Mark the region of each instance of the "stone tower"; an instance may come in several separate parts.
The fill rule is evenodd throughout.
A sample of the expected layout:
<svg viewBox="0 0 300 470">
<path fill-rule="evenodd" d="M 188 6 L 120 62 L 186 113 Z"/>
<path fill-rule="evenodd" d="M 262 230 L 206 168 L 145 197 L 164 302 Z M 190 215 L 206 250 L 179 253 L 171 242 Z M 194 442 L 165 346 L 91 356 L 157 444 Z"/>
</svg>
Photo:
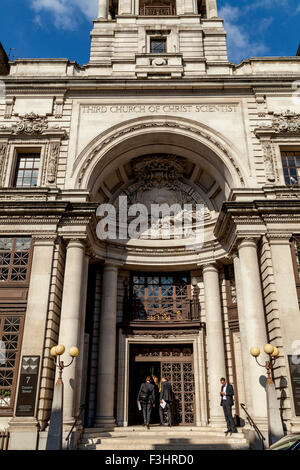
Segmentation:
<svg viewBox="0 0 300 470">
<path fill-rule="evenodd" d="M 229 73 L 229 67 L 226 44 L 226 34 L 223 27 L 223 20 L 217 17 L 217 0 L 99 0 L 98 18 L 94 22 L 94 28 L 91 34 L 91 50 L 89 67 L 89 74 L 122 78 L 167 78 L 194 77 L 205 74 L 223 74 Z"/>
</svg>

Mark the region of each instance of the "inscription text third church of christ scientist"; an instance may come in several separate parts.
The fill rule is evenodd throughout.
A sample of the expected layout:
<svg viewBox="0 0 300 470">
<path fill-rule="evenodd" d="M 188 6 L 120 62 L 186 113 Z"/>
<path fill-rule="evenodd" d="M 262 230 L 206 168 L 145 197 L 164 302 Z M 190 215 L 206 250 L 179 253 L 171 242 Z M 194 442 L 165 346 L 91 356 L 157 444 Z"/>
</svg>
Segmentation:
<svg viewBox="0 0 300 470">
<path fill-rule="evenodd" d="M 114 104 L 100 104 L 82 105 L 82 109 L 84 114 L 113 113 L 162 113 L 209 113 L 217 112 L 222 113 L 233 113 L 237 112 L 238 103 L 223 104 L 210 104 L 206 103 L 204 104 L 126 104 L 122 105 Z"/>
</svg>

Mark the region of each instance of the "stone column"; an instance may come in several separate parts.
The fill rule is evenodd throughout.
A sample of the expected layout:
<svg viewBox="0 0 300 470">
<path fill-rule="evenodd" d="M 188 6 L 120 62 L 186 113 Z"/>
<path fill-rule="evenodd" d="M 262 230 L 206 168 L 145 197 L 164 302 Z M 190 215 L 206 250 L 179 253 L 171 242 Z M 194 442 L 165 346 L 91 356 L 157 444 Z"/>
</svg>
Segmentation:
<svg viewBox="0 0 300 470">
<path fill-rule="evenodd" d="M 98 13 L 98 18 L 101 19 L 108 19 L 109 5 L 109 0 L 99 0 Z"/>
<path fill-rule="evenodd" d="M 113 265 L 108 264 L 104 266 L 103 273 L 102 291 L 101 314 L 99 334 L 98 376 L 97 395 L 97 401 L 95 425 L 111 427 L 115 425 L 114 410 L 115 369 L 116 343 L 116 327 L 117 305 L 117 289 L 118 267 Z"/>
<path fill-rule="evenodd" d="M 239 323 L 241 346 L 242 363 L 243 371 L 243 378 L 245 394 L 246 399 L 245 403 L 251 414 L 253 409 L 252 404 L 252 398 L 251 391 L 248 385 L 250 383 L 249 368 L 248 366 L 249 362 L 249 352 L 251 347 L 248 343 L 247 338 L 247 327 L 243 299 L 242 284 L 240 266 L 240 259 L 236 253 L 233 257 L 234 270 L 236 289 L 238 312 Z"/>
<path fill-rule="evenodd" d="M 251 393 L 253 409 L 251 410 L 253 418 L 257 425 L 266 423 L 267 417 L 267 413 L 265 383 L 265 371 L 257 364 L 255 360 L 250 354 L 250 348 L 253 346 L 258 346 L 262 352 L 260 362 L 267 359 L 263 351 L 263 346 L 267 343 L 267 339 L 265 318 L 263 300 L 256 242 L 254 239 L 245 239 L 240 242 L 238 249 L 240 264 L 240 271 L 243 302 L 242 316 L 245 321 L 241 323 L 244 330 L 243 338 L 245 336 L 249 355 L 248 360 L 244 354 L 244 358 L 249 375 L 248 378 L 249 382 L 245 384 L 247 394 Z"/>
<path fill-rule="evenodd" d="M 40 373 L 42 365 L 42 360 L 44 349 L 45 330 L 48 312 L 49 294 L 52 270 L 54 248 L 55 238 L 50 239 L 36 239 L 34 243 L 30 282 L 22 345 L 22 355 L 35 355 L 40 356 Z M 9 445 L 9 450 L 16 450 L 20 449 L 27 450 L 35 450 L 37 438 L 36 417 L 14 417 L 9 423 L 10 438 Z"/>
<path fill-rule="evenodd" d="M 217 6 L 217 0 L 206 0 L 206 5 L 207 17 L 208 19 L 213 18 L 214 18 L 218 17 Z"/>
<path fill-rule="evenodd" d="M 85 252 L 85 247 L 83 242 L 79 240 L 70 240 L 67 247 L 65 269 L 61 314 L 59 337 L 59 344 L 65 344 L 66 351 L 62 358 L 66 364 L 70 362 L 69 349 L 73 346 L 80 347 L 80 327 L 82 311 L 82 297 L 86 294 L 82 291 L 86 288 L 86 282 L 84 282 Z M 74 415 L 78 412 L 75 408 L 77 388 L 81 384 L 78 375 L 76 374 L 77 370 L 76 363 L 79 358 L 75 358 L 71 366 L 64 369 L 63 375 L 64 389 L 64 424 L 71 425 L 74 421 Z M 84 352 L 80 350 L 80 355 Z"/>
<path fill-rule="evenodd" d="M 293 343 L 297 340 L 299 340 L 300 324 L 299 306 L 292 258 L 290 245 L 288 237 L 284 238 L 271 237 L 269 240 L 271 251 L 274 276 L 276 287 L 277 300 L 280 314 L 280 325 L 282 332 L 283 344 L 286 354 L 295 354 L 295 346 L 293 349 Z"/>
<path fill-rule="evenodd" d="M 222 313 L 221 308 L 221 304 L 219 280 L 219 274 L 217 266 L 212 263 L 203 267 L 204 292 L 205 296 L 206 327 L 207 337 L 208 378 L 209 382 L 209 398 L 210 420 L 210 425 L 219 425 L 224 422 L 224 418 L 223 409 L 220 405 L 220 392 L 221 388 L 220 377 L 226 377 L 225 356 Z"/>
</svg>

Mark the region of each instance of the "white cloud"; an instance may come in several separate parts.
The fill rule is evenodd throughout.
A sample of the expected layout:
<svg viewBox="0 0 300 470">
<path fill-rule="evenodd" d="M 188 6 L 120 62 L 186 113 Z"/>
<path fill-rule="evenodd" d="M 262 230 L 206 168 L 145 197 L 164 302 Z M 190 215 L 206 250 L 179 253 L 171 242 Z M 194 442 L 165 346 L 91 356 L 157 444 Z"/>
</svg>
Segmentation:
<svg viewBox="0 0 300 470">
<path fill-rule="evenodd" d="M 255 28 L 255 38 L 251 37 L 251 30 L 246 27 L 247 22 L 243 16 L 247 13 L 249 16 L 249 9 L 253 9 L 259 7 L 268 8 L 270 4 L 270 0 L 263 0 L 260 2 L 253 2 L 251 5 L 247 4 L 243 7 L 233 7 L 226 3 L 219 11 L 219 16 L 225 20 L 224 25 L 227 35 L 228 53 L 230 61 L 238 62 L 249 57 L 264 55 L 268 52 L 268 48 L 263 41 L 257 38 L 264 35 L 265 32 L 272 22 L 274 20 L 270 17 L 265 17 L 258 21 Z M 272 0 L 274 5 L 278 0 Z"/>
<path fill-rule="evenodd" d="M 44 12 L 52 14 L 54 18 L 54 23 L 57 28 L 71 29 L 75 29 L 82 18 L 90 20 L 97 17 L 98 0 L 30 0 L 30 6 L 36 13 L 35 22 L 40 25 L 42 24 L 42 20 L 41 13 Z M 45 18 L 43 18 L 43 22 L 45 22 Z"/>
</svg>

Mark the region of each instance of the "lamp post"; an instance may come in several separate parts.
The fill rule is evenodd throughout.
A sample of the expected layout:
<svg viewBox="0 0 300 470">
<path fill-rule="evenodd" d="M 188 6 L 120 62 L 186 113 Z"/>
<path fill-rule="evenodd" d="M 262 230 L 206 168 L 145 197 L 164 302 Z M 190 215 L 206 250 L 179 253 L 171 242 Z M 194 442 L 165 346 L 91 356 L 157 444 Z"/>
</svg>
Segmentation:
<svg viewBox="0 0 300 470">
<path fill-rule="evenodd" d="M 270 357 L 265 362 L 265 364 L 262 364 L 257 360 L 260 355 L 260 350 L 257 346 L 250 348 L 250 353 L 255 359 L 258 365 L 266 369 L 267 374 L 266 389 L 267 401 L 268 423 L 269 443 L 270 445 L 274 443 L 280 439 L 284 434 L 283 426 L 280 414 L 280 412 L 276 395 L 275 385 L 272 379 L 272 372 L 275 362 L 279 355 L 279 349 L 271 344 L 266 344 L 264 347 L 264 352 Z"/>
<path fill-rule="evenodd" d="M 78 356 L 79 352 L 78 348 L 74 346 L 69 349 L 69 354 L 72 359 L 67 366 L 61 358 L 65 351 L 65 346 L 61 344 L 51 348 L 50 353 L 54 360 L 55 365 L 58 369 L 58 378 L 54 388 L 53 400 L 46 448 L 46 450 L 62 450 L 63 420 L 63 382 L 62 377 L 64 368 L 69 367 L 73 363 L 74 359 Z"/>
</svg>

